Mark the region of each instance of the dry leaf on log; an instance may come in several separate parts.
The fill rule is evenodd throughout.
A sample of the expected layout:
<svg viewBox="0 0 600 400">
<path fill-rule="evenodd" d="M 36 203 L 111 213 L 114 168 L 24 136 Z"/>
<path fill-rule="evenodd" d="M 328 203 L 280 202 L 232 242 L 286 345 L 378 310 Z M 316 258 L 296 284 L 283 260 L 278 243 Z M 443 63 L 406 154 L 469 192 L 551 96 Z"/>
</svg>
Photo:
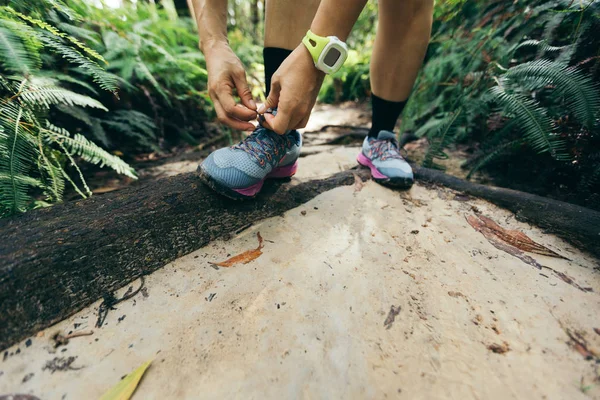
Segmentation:
<svg viewBox="0 0 600 400">
<path fill-rule="evenodd" d="M 259 257 L 262 253 L 261 249 L 264 247 L 263 243 L 263 239 L 259 232 L 257 232 L 258 243 L 258 247 L 255 249 L 249 250 L 228 259 L 222 262 L 214 263 L 214 265 L 225 267 L 229 267 L 233 266 L 237 264 L 246 264 L 250 262 Z"/>
</svg>

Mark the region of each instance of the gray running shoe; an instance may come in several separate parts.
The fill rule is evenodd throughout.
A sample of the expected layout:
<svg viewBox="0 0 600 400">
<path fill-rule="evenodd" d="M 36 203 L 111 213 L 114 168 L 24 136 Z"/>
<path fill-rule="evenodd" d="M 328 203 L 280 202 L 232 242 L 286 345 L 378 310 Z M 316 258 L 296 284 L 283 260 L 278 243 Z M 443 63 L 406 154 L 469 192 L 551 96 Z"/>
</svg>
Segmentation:
<svg viewBox="0 0 600 400">
<path fill-rule="evenodd" d="M 377 182 L 386 185 L 396 187 L 410 188 L 414 181 L 413 173 L 411 167 L 400 154 L 395 133 L 387 131 L 380 131 L 377 138 L 367 137 L 363 143 L 362 150 L 358 155 L 357 160 L 361 165 L 369 167 L 371 171 L 373 179 Z"/>
<path fill-rule="evenodd" d="M 287 178 L 292 176 L 296 173 L 302 141 L 299 131 L 290 131 L 283 135 L 278 134 L 261 126 L 259 126 L 251 135 L 237 145 L 217 150 L 210 154 L 198 168 L 198 173 L 202 181 L 220 194 L 236 200 L 252 198 L 258 194 L 267 178 Z"/>
</svg>

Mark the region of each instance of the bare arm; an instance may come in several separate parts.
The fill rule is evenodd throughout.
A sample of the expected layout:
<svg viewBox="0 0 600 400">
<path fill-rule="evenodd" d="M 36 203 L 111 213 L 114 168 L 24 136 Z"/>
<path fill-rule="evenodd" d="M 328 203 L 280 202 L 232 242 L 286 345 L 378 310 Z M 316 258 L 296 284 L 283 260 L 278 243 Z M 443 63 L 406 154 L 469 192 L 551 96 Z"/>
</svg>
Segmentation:
<svg viewBox="0 0 600 400">
<path fill-rule="evenodd" d="M 311 31 L 320 36 L 336 36 L 342 40 L 346 41 L 361 12 L 366 4 L 367 0 L 322 0 L 311 26 Z"/>
<path fill-rule="evenodd" d="M 192 0 L 198 28 L 201 50 L 205 55 L 208 74 L 208 90 L 216 111 L 219 121 L 235 129 L 244 130 L 251 130 L 255 127 L 249 121 L 256 118 L 256 106 L 247 83 L 246 74 L 242 63 L 229 46 L 227 38 L 227 0 Z M 242 104 L 237 104 L 234 97 L 235 91 L 240 98 Z"/>
<path fill-rule="evenodd" d="M 200 48 L 203 53 L 212 46 L 216 44 L 227 44 L 227 12 L 228 0 L 192 0 L 192 2 L 196 18 L 200 42 Z"/>
<path fill-rule="evenodd" d="M 316 69 L 311 55 L 304 45 L 300 44 L 284 62 L 273 76 L 270 94 L 264 105 L 258 112 L 262 114 L 269 108 L 278 108 L 278 115 L 265 114 L 265 119 L 268 127 L 281 134 L 291 129 L 298 129 L 306 126 L 324 78 L 324 73 Z M 320 36 L 336 36 L 342 40 L 346 40 L 365 5 L 367 0 L 322 0 L 311 26 L 311 31 Z"/>
</svg>

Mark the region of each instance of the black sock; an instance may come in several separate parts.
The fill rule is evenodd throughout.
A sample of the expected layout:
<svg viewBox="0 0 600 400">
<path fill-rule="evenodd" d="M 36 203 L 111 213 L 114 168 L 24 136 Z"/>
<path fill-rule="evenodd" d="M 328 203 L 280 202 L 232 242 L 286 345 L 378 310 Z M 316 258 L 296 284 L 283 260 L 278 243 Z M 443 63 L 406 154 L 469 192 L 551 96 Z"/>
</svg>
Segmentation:
<svg viewBox="0 0 600 400">
<path fill-rule="evenodd" d="M 381 98 L 372 93 L 371 97 L 372 107 L 372 126 L 368 135 L 370 137 L 377 137 L 380 131 L 384 130 L 389 131 L 393 131 L 396 123 L 405 106 L 407 101 L 398 102 L 388 101 Z"/>
<path fill-rule="evenodd" d="M 267 98 L 270 92 L 271 84 L 271 80 L 273 75 L 286 58 L 292 53 L 292 50 L 283 49 L 283 48 L 268 47 L 263 49 L 263 55 L 265 71 L 265 81 L 266 89 L 265 94 Z"/>
</svg>

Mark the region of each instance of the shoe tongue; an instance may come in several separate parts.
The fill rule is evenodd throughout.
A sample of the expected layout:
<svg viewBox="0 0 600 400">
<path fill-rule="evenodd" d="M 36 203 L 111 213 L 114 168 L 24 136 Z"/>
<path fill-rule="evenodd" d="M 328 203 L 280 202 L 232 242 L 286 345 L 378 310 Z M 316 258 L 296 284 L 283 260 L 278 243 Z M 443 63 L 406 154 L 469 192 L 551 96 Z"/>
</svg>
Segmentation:
<svg viewBox="0 0 600 400">
<path fill-rule="evenodd" d="M 381 140 L 396 139 L 396 137 L 395 133 L 388 131 L 387 131 L 383 130 L 385 131 L 380 131 L 377 137 L 378 140 Z"/>
</svg>

